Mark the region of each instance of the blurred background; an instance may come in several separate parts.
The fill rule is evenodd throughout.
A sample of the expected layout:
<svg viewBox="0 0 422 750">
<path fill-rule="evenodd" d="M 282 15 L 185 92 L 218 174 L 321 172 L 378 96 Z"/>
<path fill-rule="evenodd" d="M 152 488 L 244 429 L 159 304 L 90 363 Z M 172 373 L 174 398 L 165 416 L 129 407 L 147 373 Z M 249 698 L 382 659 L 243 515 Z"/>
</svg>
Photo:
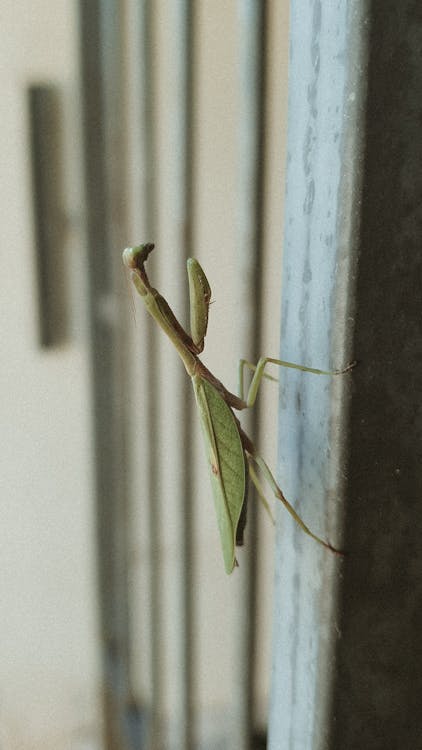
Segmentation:
<svg viewBox="0 0 422 750">
<path fill-rule="evenodd" d="M 278 356 L 287 75 L 288 0 L 80 0 L 2 0 L 0 11 L 2 101 L 1 106 L 2 329 L 1 480 L 0 749 L 4 750 L 225 749 L 264 748 L 270 668 L 273 528 L 250 492 L 246 544 L 238 556 L 240 567 L 228 578 L 224 571 L 210 485 L 189 380 L 171 344 L 150 324 L 125 275 L 120 256 L 125 246 L 151 240 L 157 244 L 148 266 L 151 282 L 163 293 L 183 323 L 187 323 L 186 257 L 193 255 L 202 263 L 214 294 L 203 361 L 230 390 L 236 390 L 239 357 Z M 268 382 L 259 398 L 259 417 L 241 418 L 273 468 L 276 464 L 277 386 Z"/>
</svg>

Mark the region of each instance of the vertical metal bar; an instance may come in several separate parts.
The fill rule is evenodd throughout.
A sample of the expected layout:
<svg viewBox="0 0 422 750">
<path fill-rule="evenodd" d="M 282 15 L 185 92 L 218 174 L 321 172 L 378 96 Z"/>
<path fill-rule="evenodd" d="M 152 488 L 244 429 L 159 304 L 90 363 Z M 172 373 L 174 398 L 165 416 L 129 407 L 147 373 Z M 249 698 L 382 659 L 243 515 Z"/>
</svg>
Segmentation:
<svg viewBox="0 0 422 750">
<path fill-rule="evenodd" d="M 183 563 L 184 589 L 183 610 L 186 614 L 183 643 L 183 660 L 185 675 L 184 716 L 184 750 L 194 750 L 196 743 L 196 736 L 194 688 L 195 616 L 193 597 L 193 583 L 194 557 L 193 553 L 194 507 L 192 474 L 190 470 L 192 449 L 192 408 L 188 408 L 184 425 L 183 444 L 184 448 L 183 455 L 184 464 L 187 469 L 184 473 L 184 490 L 185 499 L 184 508 L 183 547 L 185 551 Z M 195 156 L 194 143 L 193 115 L 194 107 L 193 101 L 194 93 L 194 3 L 190 0 L 185 0 L 184 15 L 185 75 L 184 122 L 184 141 L 183 145 L 185 165 L 184 180 L 184 222 L 185 260 L 193 254 L 194 179 L 194 160 Z M 191 398 L 190 385 L 185 378 L 184 395 Z M 185 320 L 188 320 L 189 303 L 186 297 L 185 308 Z M 185 403 L 189 402 L 187 397 Z"/>
<path fill-rule="evenodd" d="M 360 192 L 360 140 L 365 93 L 366 3 L 343 3 L 322 7 L 320 2 L 305 3 L 301 0 L 291 3 L 290 34 L 289 109 L 284 257 L 281 358 L 321 368 L 339 367 L 353 357 L 347 342 L 352 322 L 353 264 L 357 247 Z M 330 718 L 331 669 L 338 634 L 337 587 L 344 563 L 304 537 L 287 518 L 281 517 L 277 537 L 273 661 L 269 738 L 269 747 L 308 750 L 325 746 Z M 344 501 L 342 435 L 346 433 L 347 394 L 351 376 L 330 380 L 286 370 L 282 375 L 282 406 L 280 416 L 280 482 L 285 493 L 311 528 L 338 546 L 344 546 L 339 529 Z"/>
<path fill-rule="evenodd" d="M 121 7 L 118 0 L 94 0 L 90 3 L 80 2 L 81 61 L 87 224 L 87 237 L 89 249 L 89 299 L 90 303 L 96 497 L 97 507 L 100 608 L 104 668 L 106 745 L 111 750 L 128 750 L 139 747 L 141 732 L 141 718 L 132 699 L 129 658 L 128 577 L 128 529 L 127 492 L 125 482 L 125 449 L 124 376 L 123 323 L 119 317 L 116 295 L 116 249 L 122 245 L 125 216 L 124 199 L 124 167 L 121 44 Z"/>
<path fill-rule="evenodd" d="M 190 462 L 191 456 L 191 391 L 184 372 L 176 369 L 167 390 L 173 394 L 172 412 L 163 419 L 160 385 L 161 340 L 152 320 L 141 348 L 147 353 L 148 360 L 143 387 L 148 394 L 146 421 L 148 438 L 148 498 L 150 569 L 149 585 L 151 608 L 149 614 L 151 638 L 149 645 L 149 654 L 152 704 L 148 735 L 148 747 L 160 749 L 165 746 L 188 750 L 193 747 L 195 730 L 193 683 L 194 623 L 193 619 L 192 584 L 193 511 Z M 150 277 L 160 283 L 160 273 L 171 267 L 171 281 L 176 283 L 171 303 L 186 313 L 186 258 L 193 252 L 191 239 L 193 206 L 192 189 L 193 161 L 192 124 L 193 52 L 193 7 L 189 0 L 160 3 L 145 0 L 139 4 L 141 87 L 141 137 L 142 187 L 141 192 L 144 240 L 167 239 L 148 260 Z M 171 481 L 171 502 L 176 524 L 168 524 L 168 498 L 159 494 L 169 477 Z M 166 437 L 163 431 L 171 432 L 174 444 L 170 458 L 174 473 L 169 470 L 169 457 L 163 449 Z M 163 581 L 170 555 L 172 560 L 170 598 Z M 177 538 L 176 554 L 166 547 L 170 525 Z M 165 160 L 159 150 L 161 127 L 165 135 L 163 150 L 169 150 Z M 161 111 L 161 85 L 166 92 L 165 109 Z M 159 178 L 164 171 L 166 176 L 162 183 Z M 170 608 L 171 624 L 166 620 Z"/>
<path fill-rule="evenodd" d="M 414 747 L 420 743 L 422 720 L 418 706 L 422 688 L 422 653 L 419 646 L 421 617 L 420 495 L 422 430 L 419 415 L 422 392 L 420 316 L 421 242 L 422 211 L 420 198 L 422 155 L 420 134 L 422 75 L 421 38 L 422 29 L 419 5 L 411 1 L 323 3 L 294 0 L 291 11 L 291 53 L 282 347 L 282 358 L 316 366 L 340 366 L 354 356 L 360 361 L 353 374 L 325 382 L 306 374 L 285 372 L 280 442 L 281 476 L 286 494 L 316 532 L 347 549 L 344 560 L 328 554 L 297 532 L 285 518 L 279 531 L 275 593 L 274 657 L 270 725 L 270 749 Z"/>
<path fill-rule="evenodd" d="M 192 415 L 190 385 L 185 377 L 182 389 L 182 401 L 185 405 L 185 417 L 181 426 L 181 463 L 186 468 L 183 474 L 183 487 L 181 487 L 183 528 L 183 537 L 181 541 L 182 555 L 182 620 L 180 632 L 184 678 L 182 702 L 182 715 L 180 745 L 181 750 L 192 750 L 195 746 L 195 724 L 193 686 L 193 664 L 195 626 L 193 600 L 193 513 L 194 509 L 193 496 L 192 473 L 189 469 L 192 448 L 191 435 Z M 179 159 L 181 200 L 181 239 L 185 262 L 192 253 L 193 239 L 193 217 L 194 213 L 193 192 L 194 147 L 193 134 L 194 47 L 194 5 L 192 0 L 179 0 L 173 10 L 178 9 L 177 37 L 180 41 L 180 57 L 181 61 L 180 78 L 183 88 L 181 99 L 180 140 L 181 151 Z M 185 319 L 188 319 L 189 304 L 186 297 L 185 308 Z"/>
<path fill-rule="evenodd" d="M 159 488 L 159 457 L 160 449 L 157 401 L 156 375 L 158 364 L 155 323 L 148 319 L 146 323 L 146 339 L 143 346 L 148 353 L 148 364 L 145 387 L 148 394 L 148 402 L 146 415 L 148 435 L 148 479 L 149 493 L 148 502 L 150 561 L 149 593 L 150 597 L 150 657 L 151 703 L 148 736 L 148 747 L 153 750 L 162 748 L 162 733 L 164 676 L 162 659 L 163 615 L 161 596 L 162 559 L 160 530 L 162 519 L 162 512 Z M 145 219 L 145 240 L 154 240 L 157 229 L 157 166 L 154 77 L 153 72 L 155 68 L 154 43 L 154 3 L 150 0 L 145 0 L 139 4 L 140 46 L 140 59 L 142 82 L 141 113 L 141 140 L 143 171 L 142 196 Z M 149 260 L 152 278 L 154 271 L 154 256 Z"/>
<path fill-rule="evenodd" d="M 149 614 L 150 624 L 150 660 L 149 667 L 151 683 L 151 697 L 150 716 L 148 726 L 148 748 L 162 748 L 164 711 L 163 706 L 163 697 L 165 681 L 162 652 L 164 610 L 161 596 L 162 584 L 162 545 L 161 535 L 162 513 L 162 497 L 159 490 L 160 444 L 158 409 L 158 391 L 156 385 L 157 370 L 159 365 L 154 321 L 147 320 L 144 347 L 148 354 L 148 367 L 146 371 L 146 388 L 148 395 L 148 401 L 146 418 L 148 427 L 148 482 L 149 490 L 148 505 L 150 552 L 149 571 L 149 591 L 151 606 Z M 144 0 L 139 6 L 142 87 L 141 108 L 141 139 L 143 170 L 142 198 L 144 206 L 145 224 L 145 239 L 154 240 L 158 227 L 157 185 L 158 157 L 155 134 L 156 130 L 155 113 L 155 69 L 156 65 L 154 27 L 154 3 L 150 0 Z M 153 255 L 149 262 L 152 278 L 156 259 Z"/>
<path fill-rule="evenodd" d="M 167 207 L 166 227 L 169 232 L 177 261 L 174 266 L 175 290 L 179 293 L 178 308 L 182 308 L 188 320 L 188 301 L 186 293 L 186 259 L 192 254 L 193 180 L 193 168 L 194 152 L 192 120 L 193 115 L 194 35 L 194 4 L 189 0 L 172 0 L 165 4 L 169 26 L 171 30 L 172 90 L 168 101 L 169 110 L 172 114 L 171 151 L 167 187 L 169 198 Z M 195 640 L 193 593 L 193 516 L 194 510 L 192 480 L 190 461 L 192 453 L 191 434 L 192 412 L 192 397 L 190 383 L 181 370 L 173 377 L 178 396 L 175 411 L 180 410 L 175 428 L 179 470 L 173 498 L 179 508 L 180 530 L 181 537 L 178 552 L 180 565 L 175 573 L 175 583 L 180 606 L 173 630 L 177 645 L 180 683 L 177 704 L 174 708 L 175 723 L 171 741 L 179 750 L 192 750 L 195 744 L 195 725 L 193 683 Z"/>
<path fill-rule="evenodd" d="M 264 133 L 266 4 L 252 0 L 238 0 L 238 8 L 240 44 L 239 70 L 240 74 L 238 228 L 238 272 L 242 282 L 240 293 L 240 303 L 242 311 L 242 330 L 239 337 L 239 346 L 242 356 L 254 362 L 259 355 L 261 330 L 260 309 L 262 294 L 259 269 L 262 262 L 261 250 L 263 241 Z M 245 750 L 253 747 L 254 723 L 254 694 L 256 627 L 254 616 L 256 609 L 256 504 L 251 492 L 248 505 L 249 553 L 238 572 L 241 583 L 241 601 L 237 606 L 239 617 L 237 625 L 239 636 L 237 644 L 235 701 L 236 707 L 236 717 L 231 745 L 232 749 Z M 257 412 L 241 420 L 247 430 L 257 438 Z"/>
</svg>

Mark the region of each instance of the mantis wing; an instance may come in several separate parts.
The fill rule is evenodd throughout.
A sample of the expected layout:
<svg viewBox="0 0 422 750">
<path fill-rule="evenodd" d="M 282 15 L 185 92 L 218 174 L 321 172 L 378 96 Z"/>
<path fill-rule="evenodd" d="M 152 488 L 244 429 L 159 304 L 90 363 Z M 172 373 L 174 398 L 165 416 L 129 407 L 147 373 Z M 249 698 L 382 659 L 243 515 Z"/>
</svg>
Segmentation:
<svg viewBox="0 0 422 750">
<path fill-rule="evenodd" d="M 196 374 L 192 379 L 195 395 L 199 411 L 207 455 L 210 464 L 212 486 L 226 572 L 230 575 L 236 563 L 235 557 L 236 535 L 245 499 L 246 472 L 244 452 L 237 424 L 233 413 L 214 386 Z"/>
</svg>

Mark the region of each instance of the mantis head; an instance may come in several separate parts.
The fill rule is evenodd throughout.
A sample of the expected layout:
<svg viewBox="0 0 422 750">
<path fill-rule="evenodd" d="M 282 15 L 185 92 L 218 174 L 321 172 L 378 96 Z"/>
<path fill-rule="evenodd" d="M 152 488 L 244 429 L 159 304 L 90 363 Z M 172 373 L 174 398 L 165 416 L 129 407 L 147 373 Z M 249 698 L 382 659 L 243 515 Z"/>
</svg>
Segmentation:
<svg viewBox="0 0 422 750">
<path fill-rule="evenodd" d="M 134 247 L 129 247 L 124 250 L 122 258 L 126 267 L 133 270 L 137 269 L 142 270 L 143 266 L 149 255 L 156 246 L 152 243 L 147 243 Z"/>
<path fill-rule="evenodd" d="M 144 297 L 148 293 L 150 286 L 146 273 L 144 269 L 144 264 L 150 254 L 155 247 L 153 243 L 148 243 L 133 247 L 129 247 L 124 250 L 122 257 L 123 262 L 126 267 L 131 270 L 131 277 L 140 295 Z"/>
</svg>

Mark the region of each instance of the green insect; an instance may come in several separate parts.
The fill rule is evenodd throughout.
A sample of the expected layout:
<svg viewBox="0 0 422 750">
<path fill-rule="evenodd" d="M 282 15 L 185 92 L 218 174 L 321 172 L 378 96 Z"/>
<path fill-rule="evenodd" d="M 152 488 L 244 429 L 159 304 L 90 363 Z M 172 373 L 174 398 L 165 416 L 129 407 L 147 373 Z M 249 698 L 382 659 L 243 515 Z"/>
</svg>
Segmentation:
<svg viewBox="0 0 422 750">
<path fill-rule="evenodd" d="M 199 354 L 203 351 L 211 299 L 211 289 L 205 274 L 197 260 L 188 258 L 187 265 L 190 299 L 190 336 L 181 326 L 165 299 L 151 286 L 144 265 L 155 244 L 149 243 L 124 250 L 123 262 L 131 271 L 131 277 L 149 312 L 168 336 L 177 350 L 192 381 L 204 438 L 208 461 L 226 572 L 230 575 L 237 563 L 235 553 L 236 546 L 242 545 L 246 516 L 246 502 L 248 475 L 252 479 L 260 498 L 271 515 L 259 477 L 255 470 L 256 466 L 270 486 L 273 492 L 304 532 L 320 544 L 335 553 L 342 554 L 328 543 L 314 534 L 305 524 L 284 496 L 265 461 L 257 452 L 252 442 L 243 430 L 232 409 L 242 410 L 254 404 L 262 377 L 272 378 L 263 372 L 267 363 L 318 374 L 334 375 L 349 371 L 353 365 L 337 371 L 326 371 L 302 366 L 267 357 L 261 358 L 256 366 L 242 359 L 239 365 L 239 396 L 229 392 L 199 359 Z M 255 371 L 245 399 L 244 395 L 244 372 L 245 367 Z"/>
</svg>

